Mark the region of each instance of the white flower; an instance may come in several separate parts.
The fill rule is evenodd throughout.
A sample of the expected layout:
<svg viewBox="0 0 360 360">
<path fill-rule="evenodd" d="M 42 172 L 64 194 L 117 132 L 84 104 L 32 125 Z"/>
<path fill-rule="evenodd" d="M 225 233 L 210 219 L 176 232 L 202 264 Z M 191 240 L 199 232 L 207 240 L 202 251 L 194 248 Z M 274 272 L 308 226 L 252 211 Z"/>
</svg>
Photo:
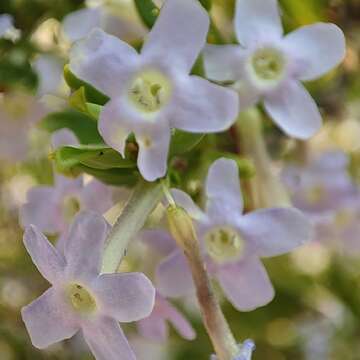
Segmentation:
<svg viewBox="0 0 360 360">
<path fill-rule="evenodd" d="M 283 131 L 289 135 L 301 139 L 307 139 L 316 133 L 322 125 L 321 116 L 315 103 L 300 81 L 306 81 L 315 79 L 323 75 L 340 63 L 345 55 L 345 39 L 343 33 L 336 25 L 327 23 L 319 23 L 303 27 L 289 34 L 284 37 L 277 1 L 273 0 L 237 0 L 235 22 L 235 29 L 238 41 L 241 45 L 227 45 L 223 46 L 209 45 L 205 52 L 205 66 L 208 77 L 213 80 L 220 81 L 236 80 L 235 86 L 240 94 L 240 104 L 241 108 L 255 105 L 259 100 L 263 100 L 266 111 Z"/>
</svg>

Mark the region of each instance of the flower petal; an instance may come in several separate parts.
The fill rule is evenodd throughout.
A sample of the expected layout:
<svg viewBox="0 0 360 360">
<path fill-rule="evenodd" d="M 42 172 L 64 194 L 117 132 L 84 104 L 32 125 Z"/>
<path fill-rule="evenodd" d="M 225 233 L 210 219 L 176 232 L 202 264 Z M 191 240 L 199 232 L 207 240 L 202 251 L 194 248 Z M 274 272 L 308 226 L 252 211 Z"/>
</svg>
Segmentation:
<svg viewBox="0 0 360 360">
<path fill-rule="evenodd" d="M 60 280 L 63 273 L 66 265 L 65 258 L 57 251 L 43 234 L 34 226 L 30 224 L 26 229 L 24 236 L 24 244 L 34 263 L 43 277 L 53 284 Z"/>
<path fill-rule="evenodd" d="M 205 44 L 209 26 L 209 18 L 207 13 L 197 1 L 191 0 L 168 0 L 165 3 L 155 24 L 149 34 L 142 50 L 142 54 L 147 58 L 155 61 L 159 60 L 165 64 L 170 64 L 175 68 L 180 68 L 189 73 L 192 67 Z"/>
<path fill-rule="evenodd" d="M 204 50 L 204 63 L 206 75 L 207 78 L 216 81 L 233 81 L 239 79 L 241 75 L 241 62 L 244 55 L 244 50 L 240 46 L 236 45 L 207 45 Z"/>
<path fill-rule="evenodd" d="M 145 229 L 139 234 L 141 241 L 148 245 L 151 249 L 155 250 L 157 254 L 164 255 L 169 255 L 172 251 L 176 249 L 176 243 L 170 234 L 170 233 L 165 230 L 161 229 Z"/>
<path fill-rule="evenodd" d="M 166 312 L 167 318 L 172 325 L 183 338 L 187 340 L 191 340 L 195 339 L 196 335 L 195 331 L 188 320 L 173 306 L 169 303 L 168 304 L 168 308 Z"/>
<path fill-rule="evenodd" d="M 91 30 L 95 28 L 100 26 L 102 13 L 101 8 L 97 7 L 98 8 L 88 8 L 82 9 L 72 12 L 65 17 L 62 23 L 62 29 L 66 37 L 72 42 L 79 40 L 83 38 L 88 35 Z"/>
<path fill-rule="evenodd" d="M 194 292 L 194 287 L 192 277 L 185 258 L 181 251 L 182 250 L 175 250 L 173 253 L 163 260 L 160 263 L 156 271 L 156 282 L 158 291 L 164 296 L 169 297 L 180 297 L 188 294 Z"/>
<path fill-rule="evenodd" d="M 346 48 L 345 38 L 341 29 L 334 24 L 326 23 L 318 23 L 309 26 L 305 26 L 289 34 L 284 38 L 283 45 L 285 49 L 295 60 L 297 69 L 295 70 L 300 80 L 313 80 L 323 75 L 341 63 L 345 56 Z"/>
<path fill-rule="evenodd" d="M 147 133 L 142 135 L 136 134 L 136 139 L 139 145 L 139 150 L 137 163 L 141 175 L 148 181 L 153 181 L 166 175 L 167 167 L 167 162 L 170 139 L 170 130 L 167 124 L 157 126 L 153 126 Z"/>
<path fill-rule="evenodd" d="M 165 342 L 168 337 L 168 327 L 165 318 L 156 314 L 152 314 L 146 318 L 141 320 L 137 323 L 137 327 L 139 332 L 143 337 L 153 341 L 160 342 Z"/>
<path fill-rule="evenodd" d="M 110 97 L 120 95 L 123 88 L 127 83 L 135 66 L 136 68 L 138 61 L 138 54 L 131 46 L 115 37 L 107 34 L 99 29 L 95 29 L 85 38 L 75 43 L 70 53 L 70 69 L 76 76 L 92 85 L 99 90 L 103 92 Z"/>
<path fill-rule="evenodd" d="M 246 240 L 250 242 L 250 246 L 255 249 L 255 253 L 259 256 L 264 257 L 269 257 L 284 254 L 302 245 L 311 239 L 312 231 L 312 227 L 309 220 L 299 210 L 292 208 L 274 208 L 259 210 L 249 213 L 239 219 L 239 227 Z"/>
<path fill-rule="evenodd" d="M 101 311 L 108 316 L 116 319 L 121 322 L 128 322 L 137 321 L 144 318 L 150 314 L 154 306 L 155 290 L 150 280 L 144 275 L 140 273 L 124 273 L 122 274 L 103 274 L 98 277 L 94 284 L 94 291 L 101 304 Z"/>
<path fill-rule="evenodd" d="M 79 280 L 84 279 L 91 279 L 99 273 L 103 248 L 109 227 L 105 220 L 101 215 L 91 212 L 80 212 L 75 218 L 73 223 L 70 228 L 68 237 L 65 242 L 64 247 L 64 251 L 67 264 L 66 271 L 69 276 Z"/>
<path fill-rule="evenodd" d="M 308 92 L 300 83 L 293 81 L 289 81 L 280 91 L 275 94 L 266 96 L 264 104 L 266 110 L 275 122 L 284 132 L 293 137 L 304 140 L 309 138 L 315 134 L 321 127 L 322 123 L 322 118 L 315 102 Z"/>
<path fill-rule="evenodd" d="M 112 191 L 110 187 L 104 184 L 99 181 L 94 179 L 85 185 L 80 194 L 81 199 L 81 203 L 84 209 L 96 212 L 100 214 L 104 213 L 111 208 L 113 204 L 112 195 Z"/>
<path fill-rule="evenodd" d="M 235 91 L 220 86 L 212 83 L 202 78 L 195 76 L 191 76 L 182 81 L 179 89 L 173 95 L 173 104 L 175 108 L 171 117 L 171 123 L 172 127 L 195 133 L 208 133 L 224 131 L 230 127 L 236 120 L 239 110 L 239 101 L 238 96 Z"/>
<path fill-rule="evenodd" d="M 116 150 L 125 158 L 125 151 L 126 141 L 128 137 L 131 132 L 131 127 L 128 121 L 132 119 L 127 118 L 123 105 L 123 101 L 120 99 L 115 99 L 109 101 L 103 108 L 100 115 L 98 123 L 98 128 L 99 132 L 106 143 L 111 147 Z"/>
<path fill-rule="evenodd" d="M 259 41 L 273 40 L 277 40 L 282 37 L 283 31 L 278 4 L 278 0 L 237 0 L 236 4 L 235 25 L 235 29 L 238 41 L 243 45 L 247 47 Z"/>
<path fill-rule="evenodd" d="M 67 311 L 66 307 L 61 301 L 54 288 L 51 288 L 33 302 L 23 308 L 21 312 L 23 320 L 29 333 L 33 345 L 38 348 L 43 349 L 57 342 L 70 338 L 75 335 L 79 328 L 71 318 L 71 313 Z"/>
<path fill-rule="evenodd" d="M 119 360 L 119 356 L 121 356 L 121 360 L 137 360 L 122 330 L 117 321 L 106 317 L 101 317 L 97 322 L 85 324 L 87 325 L 82 328 L 85 340 L 89 346 L 96 360 Z"/>
<path fill-rule="evenodd" d="M 207 211 L 211 212 L 212 203 L 221 202 L 225 208 L 229 208 L 239 214 L 241 214 L 243 210 L 243 199 L 240 187 L 238 166 L 234 160 L 224 158 L 220 158 L 213 163 L 209 169 L 206 182 L 206 195 L 208 200 L 207 205 Z"/>
<path fill-rule="evenodd" d="M 32 224 L 36 226 L 45 233 L 54 234 L 62 230 L 62 223 L 58 218 L 58 204 L 56 192 L 54 188 L 46 186 L 38 186 L 30 189 L 27 195 L 27 201 L 20 210 L 19 216 L 21 225 L 24 227 Z"/>
<path fill-rule="evenodd" d="M 0 17 L 0 38 L 4 36 L 8 30 L 12 29 L 13 27 L 13 18 L 11 15 L 7 14 L 1 14 Z"/>
<path fill-rule="evenodd" d="M 38 56 L 34 62 L 33 66 L 36 71 L 39 78 L 39 83 L 37 92 L 38 96 L 49 94 L 57 94 L 60 87 L 61 82 L 63 73 L 63 67 L 64 65 L 62 60 L 55 56 L 46 54 Z"/>
<path fill-rule="evenodd" d="M 52 146 L 54 149 L 58 149 L 60 147 L 70 145 L 76 145 L 80 143 L 74 133 L 70 130 L 66 128 L 62 128 L 64 129 L 59 130 L 54 133 L 53 134 L 51 138 Z"/>
<path fill-rule="evenodd" d="M 201 220 L 202 219 L 206 216 L 204 212 L 196 205 L 190 196 L 186 193 L 178 189 L 171 189 L 171 193 L 175 201 L 175 203 L 179 205 L 184 208 L 191 217 L 197 220 Z"/>
<path fill-rule="evenodd" d="M 219 269 L 217 277 L 222 288 L 228 300 L 232 303 L 234 307 L 241 311 L 251 311 L 268 303 L 274 298 L 274 291 L 265 269 L 261 262 L 256 258 L 249 258 L 238 263 L 224 266 Z"/>
</svg>

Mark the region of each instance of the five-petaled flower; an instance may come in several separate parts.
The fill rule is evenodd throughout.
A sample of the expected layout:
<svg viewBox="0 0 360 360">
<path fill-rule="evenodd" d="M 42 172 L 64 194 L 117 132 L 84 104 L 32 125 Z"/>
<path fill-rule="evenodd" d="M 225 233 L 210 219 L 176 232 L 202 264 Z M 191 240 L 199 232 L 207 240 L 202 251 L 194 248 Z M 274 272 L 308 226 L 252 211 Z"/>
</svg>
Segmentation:
<svg viewBox="0 0 360 360">
<path fill-rule="evenodd" d="M 316 133 L 322 125 L 321 116 L 315 102 L 300 82 L 315 79 L 323 75 L 340 63 L 345 55 L 345 39 L 341 30 L 336 25 L 328 23 L 318 23 L 303 27 L 283 37 L 283 33 L 277 0 L 237 0 L 235 22 L 235 29 L 237 38 L 241 45 L 209 45 L 205 51 L 205 66 L 208 78 L 217 81 L 235 81 L 234 87 L 238 89 L 241 109 L 255 104 L 263 98 L 266 111 L 283 131 L 291 136 L 302 139 L 307 139 Z"/>
<path fill-rule="evenodd" d="M 80 330 L 97 360 L 135 360 L 135 356 L 130 347 L 120 327 L 118 322 L 131 322 L 139 320 L 149 315 L 153 309 L 155 294 L 155 290 L 149 279 L 140 273 L 131 273 L 99 274 L 104 243 L 108 230 L 108 225 L 104 219 L 95 213 L 83 212 L 77 216 L 71 228 L 63 253 L 57 250 L 36 227 L 32 225 L 27 228 L 24 237 L 24 242 L 27 249 L 39 271 L 53 286 L 29 305 L 22 309 L 22 316 L 34 346 L 41 349 L 73 336 Z"/>
<path fill-rule="evenodd" d="M 216 161 L 209 170 L 206 185 L 207 204 L 205 213 L 193 202 L 189 195 L 179 190 L 173 189 L 172 193 L 177 204 L 183 207 L 195 220 L 197 230 L 209 272 L 212 276 L 217 278 L 225 294 L 235 307 L 242 311 L 250 311 L 271 301 L 274 295 L 274 291 L 265 269 L 259 258 L 264 257 L 269 257 L 286 253 L 310 240 L 312 229 L 308 220 L 299 210 L 291 208 L 273 208 L 257 210 L 243 215 L 243 202 L 239 182 L 237 162 L 223 158 Z M 184 295 L 193 289 L 192 278 L 182 251 L 177 249 L 161 262 L 157 270 L 157 287 L 162 295 L 175 297 Z"/>
<path fill-rule="evenodd" d="M 92 31 L 87 38 L 78 42 L 73 48 L 70 55 L 70 69 L 74 74 L 108 95 L 111 99 L 104 107 L 100 115 L 98 128 L 106 143 L 124 155 L 126 140 L 130 133 L 134 133 L 139 146 L 138 165 L 140 172 L 146 180 L 152 181 L 165 175 L 167 167 L 167 160 L 171 134 L 171 129 L 176 128 L 189 132 L 200 133 L 218 132 L 229 128 L 238 114 L 238 97 L 234 91 L 214 84 L 197 76 L 188 76 L 200 52 L 205 45 L 209 24 L 209 18 L 206 12 L 196 0 L 167 0 L 155 24 L 147 37 L 140 54 L 126 43 L 98 29 Z"/>
</svg>

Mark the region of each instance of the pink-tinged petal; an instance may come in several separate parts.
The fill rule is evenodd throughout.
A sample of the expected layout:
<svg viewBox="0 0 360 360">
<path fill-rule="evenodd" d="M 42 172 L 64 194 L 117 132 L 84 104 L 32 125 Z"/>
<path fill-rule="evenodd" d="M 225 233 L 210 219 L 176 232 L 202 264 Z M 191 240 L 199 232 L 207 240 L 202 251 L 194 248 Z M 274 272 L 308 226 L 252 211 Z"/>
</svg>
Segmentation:
<svg viewBox="0 0 360 360">
<path fill-rule="evenodd" d="M 191 340 L 195 339 L 196 335 L 195 331 L 188 320 L 173 306 L 169 303 L 168 302 L 167 317 L 167 318 L 172 325 L 176 330 L 183 338 L 187 340 Z"/>
<path fill-rule="evenodd" d="M 171 131 L 169 127 L 165 124 L 161 126 L 155 126 L 151 129 L 149 129 L 148 133 L 141 135 L 136 134 L 136 139 L 139 145 L 139 150 L 137 163 L 141 175 L 148 181 L 154 181 L 166 175 L 167 167 L 168 150 L 169 148 Z"/>
<path fill-rule="evenodd" d="M 137 328 L 139 333 L 145 338 L 153 341 L 160 342 L 165 342 L 168 338 L 168 328 L 165 317 L 155 314 L 151 314 L 150 316 L 137 322 Z"/>
<path fill-rule="evenodd" d="M 238 166 L 234 160 L 224 158 L 220 158 L 213 163 L 209 169 L 206 182 L 206 195 L 208 200 L 207 205 L 207 212 L 211 214 L 214 203 L 220 203 L 222 207 L 238 214 L 241 214 L 243 210 L 243 199 L 240 187 Z"/>
<path fill-rule="evenodd" d="M 341 63 L 345 56 L 346 48 L 345 36 L 340 28 L 333 24 L 327 23 L 319 23 L 305 26 L 289 34 L 284 38 L 283 45 L 285 49 L 293 59 L 296 66 L 294 70 L 299 79 L 304 80 L 312 80 L 322 76 Z"/>
<path fill-rule="evenodd" d="M 53 284 L 58 282 L 62 278 L 63 274 L 66 264 L 65 259 L 62 254 L 57 251 L 43 234 L 34 226 L 30 225 L 26 230 L 24 234 L 24 244 L 34 263 L 43 277 Z"/>
<path fill-rule="evenodd" d="M 288 81 L 279 91 L 270 95 L 266 96 L 264 104 L 267 112 L 278 126 L 287 134 L 293 137 L 304 140 L 308 139 L 314 135 L 320 130 L 322 123 L 322 118 L 316 103 L 306 89 L 299 83 L 295 81 Z"/>
<path fill-rule="evenodd" d="M 96 8 L 87 8 L 78 10 L 71 13 L 65 17 L 62 23 L 62 29 L 66 37 L 72 42 L 79 40 L 83 38 L 88 35 L 91 30 L 95 28 L 100 26 L 102 13 L 101 6 Z"/>
<path fill-rule="evenodd" d="M 251 311 L 268 303 L 274 298 L 274 291 L 265 269 L 261 262 L 256 258 L 248 258 L 238 263 L 224 266 L 219 268 L 217 275 L 218 280 L 228 300 L 232 303 L 234 307 L 241 311 Z"/>
<path fill-rule="evenodd" d="M 63 129 L 59 130 L 54 133 L 53 134 L 51 138 L 52 146 L 54 149 L 58 149 L 59 147 L 71 145 L 76 145 L 80 143 L 74 133 L 70 130 L 66 128 Z"/>
<path fill-rule="evenodd" d="M 193 0 L 167 0 L 164 5 L 156 22 L 149 34 L 142 50 L 142 54 L 147 58 L 155 61 L 159 60 L 164 64 L 169 64 L 184 71 L 189 72 L 205 44 L 209 26 L 209 18 L 207 13 L 197 1 Z"/>
<path fill-rule="evenodd" d="M 77 42 L 70 51 L 70 69 L 79 78 L 89 83 L 102 92 L 111 97 L 120 95 L 123 88 L 128 82 L 133 70 L 136 66 L 138 62 L 138 54 L 131 46 L 115 37 L 107 34 L 99 29 L 95 29 L 85 38 Z"/>
<path fill-rule="evenodd" d="M 157 293 L 155 306 L 150 316 L 138 322 L 138 329 L 142 336 L 151 340 L 163 342 L 167 340 L 168 334 L 168 327 L 165 321 L 169 321 L 183 338 L 190 340 L 194 339 L 196 335 L 194 330 L 191 325 L 183 315 L 169 302 Z"/>
<path fill-rule="evenodd" d="M 171 189 L 171 193 L 174 199 L 175 203 L 185 209 L 191 217 L 197 220 L 201 220 L 205 218 L 205 214 L 194 202 L 190 196 L 186 193 L 180 190 L 176 189 Z"/>
<path fill-rule="evenodd" d="M 255 44 L 260 41 L 277 40 L 281 38 L 283 31 L 278 4 L 278 0 L 237 0 L 236 4 L 235 25 L 235 29 L 238 41 L 243 45 L 247 47 Z"/>
<path fill-rule="evenodd" d="M 149 229 L 141 231 L 140 236 L 141 241 L 148 245 L 152 249 L 156 251 L 156 253 L 163 255 L 168 255 L 176 249 L 176 243 L 168 231 L 161 229 Z"/>
<path fill-rule="evenodd" d="M 160 263 L 156 271 L 156 286 L 160 294 L 167 297 L 180 297 L 191 293 L 194 291 L 194 287 L 192 277 L 185 257 L 180 250 L 175 250 L 173 253 L 163 260 Z"/>
<path fill-rule="evenodd" d="M 284 254 L 298 247 L 311 240 L 313 230 L 310 222 L 307 217 L 298 210 L 293 208 L 273 208 L 271 209 L 264 209 L 251 212 L 242 217 L 238 221 L 240 230 L 245 239 L 249 242 L 249 246 L 254 249 L 255 253 L 261 257 L 269 257 Z"/>
<path fill-rule="evenodd" d="M 101 317 L 95 322 L 89 323 L 82 327 L 83 335 L 93 354 L 97 360 L 137 360 L 122 330 L 117 321 L 106 317 Z"/>
<path fill-rule="evenodd" d="M 64 252 L 67 263 L 66 272 L 68 276 L 78 280 L 85 279 L 83 280 L 91 279 L 95 276 L 97 276 L 100 270 L 103 248 L 109 228 L 109 226 L 101 215 L 91 212 L 80 212 L 75 218 L 73 223 L 70 228 L 68 237 L 64 245 Z"/>
<path fill-rule="evenodd" d="M 38 186 L 30 189 L 27 195 L 27 201 L 20 210 L 20 224 L 24 227 L 32 224 L 36 226 L 45 233 L 54 234 L 62 230 L 62 223 L 58 218 L 58 204 L 56 191 L 54 188 L 46 186 Z"/>
<path fill-rule="evenodd" d="M 23 308 L 21 312 L 23 320 L 25 324 L 33 345 L 38 348 L 42 349 L 60 341 L 71 338 L 79 329 L 79 327 L 73 319 L 65 304 L 61 301 L 61 295 L 53 288 L 51 288 L 33 302 Z"/>
<path fill-rule="evenodd" d="M 93 285 L 93 289 L 101 304 L 101 310 L 103 314 L 116 319 L 121 322 L 128 322 L 137 321 L 146 317 L 150 314 L 154 306 L 155 294 L 155 290 L 150 280 L 144 275 L 140 273 L 125 273 L 121 274 L 104 274 L 99 276 Z"/>
<path fill-rule="evenodd" d="M 84 209 L 96 212 L 100 214 L 104 213 L 111 208 L 114 204 L 112 197 L 112 191 L 110 187 L 96 180 L 93 180 L 86 184 L 81 192 L 80 196 L 81 200 L 81 204 Z"/>
<path fill-rule="evenodd" d="M 241 74 L 241 63 L 246 52 L 238 45 L 207 45 L 204 50 L 204 63 L 206 75 L 207 78 L 216 81 L 234 81 L 240 78 Z"/>
<path fill-rule="evenodd" d="M 176 128 L 195 133 L 207 133 L 220 132 L 229 128 L 235 121 L 238 115 L 239 109 L 239 101 L 237 93 L 233 90 L 222 87 L 197 76 L 191 76 L 179 82 L 179 89 L 173 94 L 173 113 L 170 118 L 171 126 Z"/>
</svg>

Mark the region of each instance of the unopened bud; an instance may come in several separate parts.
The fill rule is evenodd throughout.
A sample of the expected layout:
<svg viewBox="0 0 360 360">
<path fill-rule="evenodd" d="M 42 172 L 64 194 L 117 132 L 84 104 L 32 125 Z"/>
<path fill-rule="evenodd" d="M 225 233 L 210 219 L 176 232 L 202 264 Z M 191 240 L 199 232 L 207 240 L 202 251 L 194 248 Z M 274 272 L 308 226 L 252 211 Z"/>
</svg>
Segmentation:
<svg viewBox="0 0 360 360">
<path fill-rule="evenodd" d="M 170 232 L 180 247 L 184 249 L 187 249 L 193 245 L 197 240 L 196 233 L 194 228 L 192 219 L 184 209 L 175 205 L 170 205 L 167 209 L 167 216 L 169 227 Z"/>
</svg>

